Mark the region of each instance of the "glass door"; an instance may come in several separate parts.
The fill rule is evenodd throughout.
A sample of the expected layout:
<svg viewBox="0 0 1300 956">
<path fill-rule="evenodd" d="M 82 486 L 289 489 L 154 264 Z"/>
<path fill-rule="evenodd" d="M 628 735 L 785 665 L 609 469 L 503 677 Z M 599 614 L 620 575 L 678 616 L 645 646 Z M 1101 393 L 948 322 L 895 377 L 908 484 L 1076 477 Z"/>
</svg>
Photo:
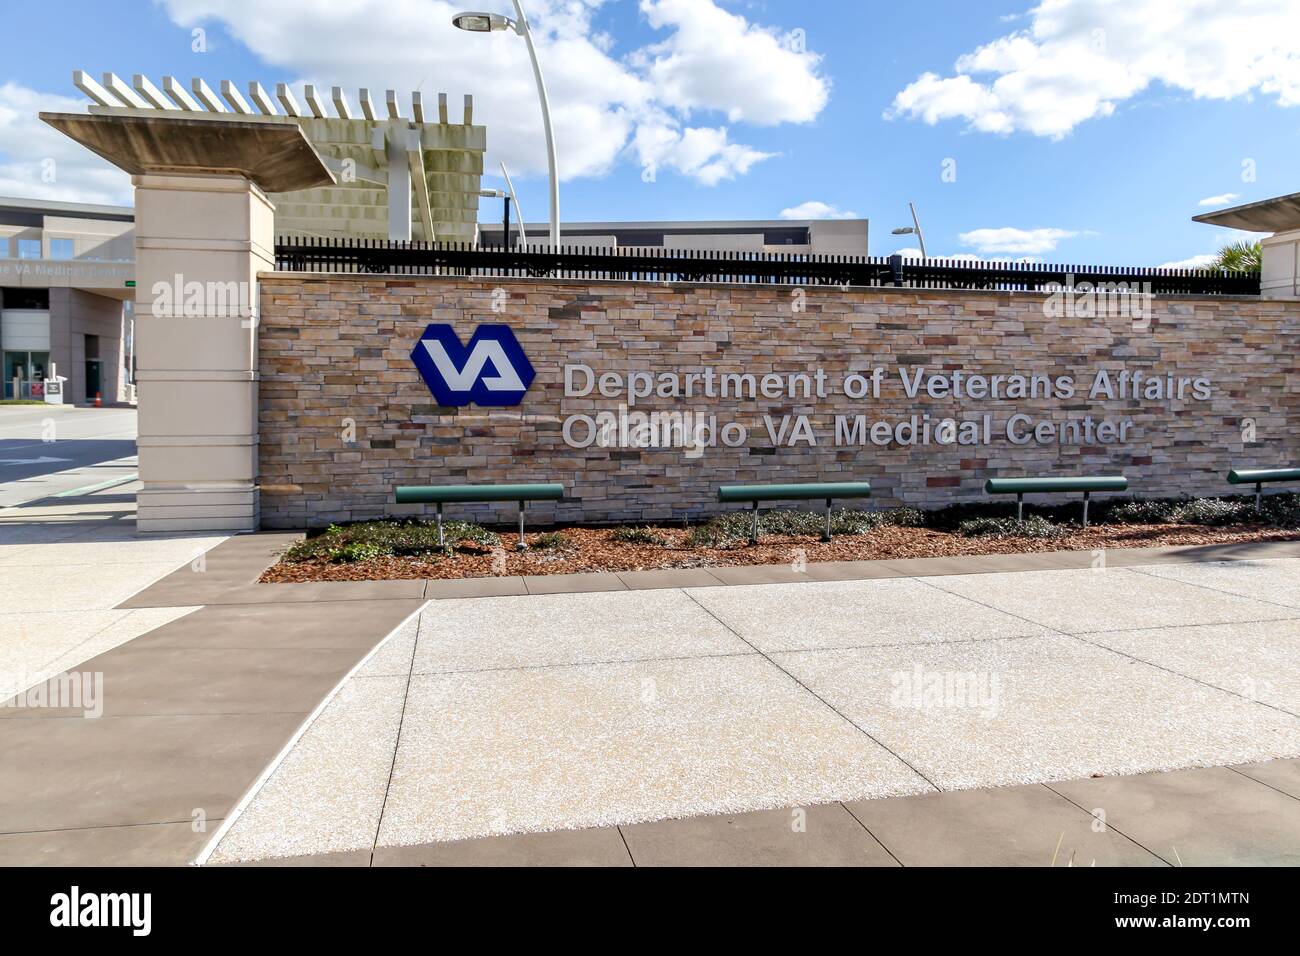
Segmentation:
<svg viewBox="0 0 1300 956">
<path fill-rule="evenodd" d="M 9 399 L 20 399 L 28 397 L 29 381 L 29 353 L 25 351 L 5 351 L 3 364 L 4 382 L 4 398 Z M 17 392 L 15 392 L 15 378 L 20 378 Z"/>
</svg>

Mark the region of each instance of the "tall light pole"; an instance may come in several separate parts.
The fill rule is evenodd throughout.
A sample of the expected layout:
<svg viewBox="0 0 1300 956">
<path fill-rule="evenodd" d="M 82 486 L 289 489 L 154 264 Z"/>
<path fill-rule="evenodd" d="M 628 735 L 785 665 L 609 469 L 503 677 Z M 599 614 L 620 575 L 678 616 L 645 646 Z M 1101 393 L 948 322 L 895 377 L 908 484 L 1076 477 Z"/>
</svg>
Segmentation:
<svg viewBox="0 0 1300 956">
<path fill-rule="evenodd" d="M 906 227 L 896 228 L 891 231 L 893 235 L 899 235 L 914 234 L 917 236 L 923 261 L 928 258 L 926 250 L 923 236 L 913 201 L 909 203 L 909 207 L 913 221 L 913 227 Z"/>
<path fill-rule="evenodd" d="M 503 225 L 502 248 L 508 251 L 510 232 L 510 210 L 511 196 L 502 190 L 494 189 L 480 189 L 479 196 L 483 198 L 499 198 L 503 200 Z"/>
<path fill-rule="evenodd" d="M 528 22 L 519 0 L 512 0 L 518 18 L 512 19 L 503 15 L 483 12 L 463 12 L 454 16 L 452 22 L 457 28 L 471 32 L 489 32 L 511 30 L 525 39 L 531 60 L 540 102 L 546 139 L 550 182 L 550 243 L 553 248 L 557 248 L 560 242 L 559 193 L 555 143 L 546 89 Z"/>
</svg>

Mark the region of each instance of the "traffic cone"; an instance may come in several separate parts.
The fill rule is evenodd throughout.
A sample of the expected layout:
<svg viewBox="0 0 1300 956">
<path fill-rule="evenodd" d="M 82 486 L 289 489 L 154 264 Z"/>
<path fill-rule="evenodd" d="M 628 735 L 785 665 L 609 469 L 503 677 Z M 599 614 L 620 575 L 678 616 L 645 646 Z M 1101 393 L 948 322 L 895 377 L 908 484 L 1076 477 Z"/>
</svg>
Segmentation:
<svg viewBox="0 0 1300 956">
<path fill-rule="evenodd" d="M 98 408 L 102 408 L 102 393 L 97 392 L 94 404 L 94 407 Z"/>
</svg>

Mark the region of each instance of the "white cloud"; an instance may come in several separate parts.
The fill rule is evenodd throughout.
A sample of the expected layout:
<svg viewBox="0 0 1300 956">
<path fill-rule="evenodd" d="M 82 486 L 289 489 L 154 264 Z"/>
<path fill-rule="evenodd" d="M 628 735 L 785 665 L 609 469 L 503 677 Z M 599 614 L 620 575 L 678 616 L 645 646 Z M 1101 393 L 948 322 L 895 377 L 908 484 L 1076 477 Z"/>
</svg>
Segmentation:
<svg viewBox="0 0 1300 956">
<path fill-rule="evenodd" d="M 681 131 L 665 119 L 656 125 L 645 124 L 638 127 L 633 144 L 643 168 L 657 175 L 658 169 L 666 167 L 692 177 L 707 186 L 745 174 L 756 163 L 773 155 L 755 150 L 747 146 L 729 142 L 727 128 L 687 128 Z"/>
<path fill-rule="evenodd" d="M 858 218 L 857 213 L 847 210 L 841 210 L 834 205 L 814 200 L 810 200 L 793 207 L 784 209 L 780 213 L 780 218 L 788 220 L 802 220 L 853 219 Z"/>
<path fill-rule="evenodd" d="M 39 111 L 84 113 L 87 101 L 74 97 L 46 94 L 9 82 L 0 86 L 0 195 L 63 201 L 74 201 L 109 204 L 129 204 L 133 195 L 129 176 L 83 148 L 39 119 Z"/>
<path fill-rule="evenodd" d="M 606 0 L 530 0 L 528 11 L 550 97 L 561 179 L 604 175 L 624 156 L 689 176 L 708 186 L 743 173 L 769 154 L 731 140 L 728 128 L 691 120 L 701 113 L 723 114 L 729 123 L 770 124 L 812 121 L 825 104 L 829 83 L 819 72 L 819 56 L 788 49 L 776 33 L 720 9 L 713 0 L 645 0 L 641 10 L 663 39 L 618 58 L 614 40 L 592 22 Z M 543 133 L 531 66 L 524 42 L 512 33 L 470 34 L 452 28 L 450 19 L 463 5 L 445 0 L 313 0 L 277 5 L 253 0 L 161 0 L 173 19 L 184 27 L 217 21 L 261 59 L 310 83 L 377 89 L 422 90 L 426 98 L 447 91 L 456 111 L 461 93 L 474 94 L 476 121 L 488 127 L 487 169 L 504 160 L 514 174 L 543 174 L 546 170 Z"/>
<path fill-rule="evenodd" d="M 1226 206 L 1239 198 L 1239 194 L 1231 192 L 1203 198 L 1197 204 L 1202 207 L 1213 207 Z"/>
<path fill-rule="evenodd" d="M 812 122 L 828 101 L 829 87 L 817 54 L 803 50 L 799 42 L 720 8 L 715 0 L 643 0 L 642 13 L 657 35 L 653 43 L 620 55 L 613 39 L 593 22 L 606 0 L 529 0 L 528 10 L 549 92 L 561 179 L 600 176 L 628 158 L 659 173 L 666 169 L 708 186 L 746 174 L 756 163 L 775 155 L 734 140 L 736 126 Z M 463 7 L 459 0 L 298 0 L 290 4 L 267 4 L 262 0 L 158 0 L 171 19 L 183 27 L 220 25 L 279 75 L 323 87 L 400 91 L 421 90 L 427 103 L 446 91 L 455 122 L 463 93 L 474 95 L 475 121 L 488 127 L 488 171 L 504 160 L 516 176 L 544 175 L 547 169 L 540 112 L 526 43 L 512 33 L 468 34 L 451 27 L 451 16 Z M 0 87 L 0 192 L 84 201 L 130 202 L 129 178 L 35 119 L 38 109 L 84 111 L 83 101 L 9 85 Z M 56 159 L 56 182 L 41 182 L 41 159 Z M 270 76 L 205 76 L 211 85 L 223 79 L 269 82 Z M 195 57 L 190 68 L 202 72 L 202 57 Z"/>
<path fill-rule="evenodd" d="M 1077 231 L 1054 228 L 1021 229 L 1010 227 L 977 229 L 960 234 L 958 238 L 962 244 L 975 247 L 980 254 L 1010 254 L 1033 255 L 1054 251 L 1059 241 L 1079 235 Z"/>
<path fill-rule="evenodd" d="M 686 111 L 702 109 L 724 112 L 729 122 L 745 122 L 767 125 L 789 122 L 803 123 L 812 121 L 827 103 L 830 83 L 818 73 L 820 56 L 802 49 L 801 36 L 787 36 L 747 22 L 744 18 L 719 8 L 712 0 L 641 0 L 640 8 L 653 28 L 672 30 L 668 39 L 639 51 L 634 60 L 644 65 L 644 76 L 654 86 L 657 100 L 670 107 Z"/>
<path fill-rule="evenodd" d="M 1185 259 L 1162 263 L 1158 268 L 1207 268 L 1213 265 L 1218 258 L 1217 254 L 1212 253 L 1193 256 Z"/>
<path fill-rule="evenodd" d="M 1257 93 L 1273 97 L 1280 106 L 1300 105 L 1300 4 L 1292 0 L 1254 0 L 1237 4 L 1204 0 L 1044 0 L 1028 14 L 1033 20 L 1028 28 L 1000 38 L 958 58 L 951 77 L 927 72 L 897 94 L 885 117 L 914 117 L 932 125 L 945 119 L 963 119 L 977 132 L 1009 133 L 1018 130 L 1058 139 L 1086 120 L 1111 115 L 1116 106 L 1156 83 L 1203 98 L 1226 99 Z"/>
</svg>

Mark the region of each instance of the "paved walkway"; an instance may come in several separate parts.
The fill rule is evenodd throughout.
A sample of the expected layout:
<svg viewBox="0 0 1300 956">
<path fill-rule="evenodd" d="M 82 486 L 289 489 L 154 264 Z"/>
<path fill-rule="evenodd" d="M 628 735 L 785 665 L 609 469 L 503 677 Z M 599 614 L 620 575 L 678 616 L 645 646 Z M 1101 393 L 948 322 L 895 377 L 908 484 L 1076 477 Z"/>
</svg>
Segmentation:
<svg viewBox="0 0 1300 956">
<path fill-rule="evenodd" d="M 11 565 L 0 565 L 5 580 L 22 582 L 9 597 L 36 602 L 42 595 L 65 611 L 26 612 L 39 620 L 33 641 L 15 641 L 11 632 L 0 639 L 6 653 L 37 661 L 26 645 L 35 642 L 43 656 L 58 648 L 63 654 L 44 666 L 101 678 L 100 714 L 88 720 L 85 707 L 32 706 L 25 694 L 19 706 L 0 706 L 0 747 L 7 769 L 0 777 L 0 865 L 182 865 L 192 860 L 235 804 L 335 686 L 376 643 L 422 605 L 418 600 L 365 601 L 365 587 L 345 593 L 354 600 L 275 601 L 274 588 L 262 588 L 263 600 L 228 604 L 207 601 L 249 587 L 290 536 L 191 539 L 135 537 L 133 522 L 85 527 L 84 515 L 99 513 L 98 495 L 79 503 L 24 511 L 42 523 L 40 528 L 0 530 L 23 539 Z M 77 628 L 89 628 L 105 614 L 105 629 L 80 643 Z M 93 555 L 95 563 L 51 568 L 58 552 L 77 562 Z M 155 595 L 135 610 L 133 592 L 166 575 L 140 593 Z M 215 541 L 224 543 L 195 562 L 187 556 Z M 32 545 L 64 530 L 71 531 L 61 542 Z M 95 612 L 104 602 L 121 602 L 114 611 Z M 59 508 L 71 508 L 66 529 L 60 520 Z M 134 502 L 118 504 L 133 518 Z M 157 551 L 177 547 L 165 561 Z"/>
<path fill-rule="evenodd" d="M 701 816 L 611 827 L 558 831 L 262 860 L 253 865 L 282 866 L 972 866 L 1300 866 L 1300 760 L 1279 760 L 1228 768 L 1210 768 L 786 808 L 735 815 Z"/>
<path fill-rule="evenodd" d="M 52 497 L 30 504 L 0 509 L 0 696 L 1 700 L 195 610 L 196 605 L 182 601 L 135 611 L 118 605 L 182 564 L 199 570 L 203 553 L 228 538 L 223 534 L 138 536 L 134 524 L 136 482 L 126 481 L 111 488 L 69 498 Z M 122 479 L 131 479 L 131 465 Z"/>
<path fill-rule="evenodd" d="M 967 573 L 907 577 L 887 568 L 856 567 L 875 579 L 678 588 L 667 575 L 656 589 L 439 600 L 386 642 L 323 710 L 215 843 L 212 862 L 355 852 L 382 862 L 404 847 L 576 827 L 592 835 L 615 827 L 635 858 L 634 836 L 656 820 L 842 804 L 873 834 L 861 802 L 909 795 L 1049 782 L 1051 800 L 1078 798 L 1115 776 L 1157 770 L 1255 763 L 1300 753 L 1300 558 L 1188 563 L 1188 551 L 1147 555 L 1150 564 L 1118 565 L 1136 556 L 1112 551 L 1107 567 L 990 573 L 983 559 L 966 559 Z M 1290 843 L 1266 828 L 1289 855 L 1300 842 L 1300 820 L 1281 815 Z M 1080 556 L 1018 556 L 1016 560 L 1075 561 Z M 1145 851 L 1168 863 L 1167 852 L 1133 838 Z M 765 568 L 750 573 L 791 576 L 791 569 Z M 1103 852 L 1081 841 L 1076 858 Z M 1296 554 L 1291 544 L 1255 554 Z M 1242 774 L 1219 769 L 1218 778 L 1236 783 Z M 1295 810 L 1289 795 L 1275 809 Z"/>
<path fill-rule="evenodd" d="M 472 581 L 256 585 L 257 576 L 295 535 L 233 536 L 201 554 L 218 537 L 135 539 L 130 485 L 0 516 L 0 565 L 16 615 L 51 615 L 31 623 L 45 667 L 103 675 L 103 716 L 47 706 L 0 708 L 0 863 L 185 864 L 207 847 L 214 860 L 272 860 L 312 853 L 311 862 L 691 862 L 705 851 L 736 862 L 914 862 L 929 859 L 884 813 L 899 800 L 934 808 L 959 837 L 942 852 L 979 855 L 983 839 L 965 800 L 995 799 L 1024 832 L 1005 837 L 1006 861 L 1176 862 L 1162 830 L 1145 835 L 1142 804 L 1108 796 L 1116 836 L 1099 841 L 1076 829 L 1087 800 L 1057 784 L 952 793 L 955 788 L 1090 776 L 1169 767 L 1251 763 L 1299 754 L 1296 652 L 1298 544 L 1110 553 L 1108 571 L 1088 571 L 1088 553 L 771 568 Z M 1206 830 L 1224 834 L 1220 846 L 1178 838 L 1177 848 L 1263 863 L 1290 858 L 1297 833 L 1291 763 L 1277 760 L 1228 771 L 1200 795 L 1202 811 L 1228 800 Z M 42 658 L 7 631 L 0 649 L 25 668 Z M 72 633 L 98 613 L 115 617 L 84 639 Z M 1252 821 L 1248 833 L 1226 827 L 1231 818 Z"/>
</svg>

